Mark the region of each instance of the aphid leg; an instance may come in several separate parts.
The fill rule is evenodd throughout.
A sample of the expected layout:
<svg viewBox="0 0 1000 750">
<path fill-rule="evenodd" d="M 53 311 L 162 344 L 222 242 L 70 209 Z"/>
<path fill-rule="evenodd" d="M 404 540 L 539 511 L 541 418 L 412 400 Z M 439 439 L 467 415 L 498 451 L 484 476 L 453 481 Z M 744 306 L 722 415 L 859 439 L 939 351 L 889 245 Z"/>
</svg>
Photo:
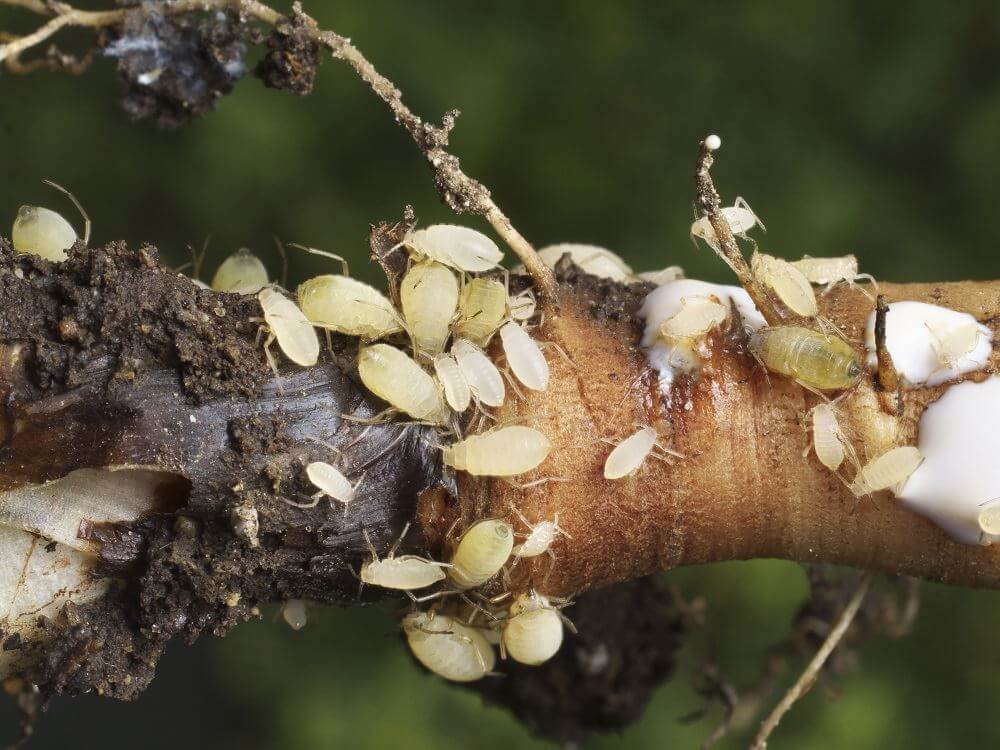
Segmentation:
<svg viewBox="0 0 1000 750">
<path fill-rule="evenodd" d="M 753 210 L 745 199 L 738 196 L 733 203 L 735 207 L 743 208 L 750 212 L 756 222 L 765 233 L 767 231 L 765 226 L 757 214 Z"/>
<path fill-rule="evenodd" d="M 495 624 L 500 622 L 500 619 L 486 608 L 480 604 L 474 601 L 463 591 L 456 590 L 452 593 L 458 594 L 463 601 L 474 609 L 474 612 L 482 613 L 488 620 Z"/>
<path fill-rule="evenodd" d="M 342 274 L 349 277 L 349 267 L 346 259 L 334 253 L 302 245 L 298 243 L 288 243 L 288 246 L 305 251 L 305 252 L 338 261 L 342 264 Z"/>
<path fill-rule="evenodd" d="M 270 348 L 276 340 L 275 334 L 269 330 L 268 336 L 264 343 L 263 348 L 266 360 L 275 377 L 279 393 L 284 394 L 283 384 L 279 372 L 276 360 L 272 353 Z"/>
<path fill-rule="evenodd" d="M 553 348 L 562 358 L 568 365 L 575 369 L 578 369 L 578 367 L 564 350 L 558 343 L 551 341 L 539 341 L 538 344 L 539 348 L 543 349 L 548 348 Z"/>
<path fill-rule="evenodd" d="M 357 423 L 371 425 L 381 424 L 392 421 L 392 417 L 399 411 L 392 407 L 388 407 L 372 417 L 361 417 L 351 414 L 341 413 L 340 417 L 345 420 Z"/>
<path fill-rule="evenodd" d="M 866 273 L 862 273 L 855 275 L 853 281 L 856 282 L 860 280 L 865 280 L 871 283 L 877 296 L 879 292 L 879 288 L 878 283 L 874 276 L 870 274 Z M 872 297 L 866 294 L 871 299 Z"/>
<path fill-rule="evenodd" d="M 367 528 L 362 525 L 362 533 L 367 547 L 372 556 L 372 562 L 378 562 L 380 558 L 379 557 L 376 549 L 370 538 Z"/>
<path fill-rule="evenodd" d="M 658 441 L 653 444 L 654 448 L 658 449 L 667 456 L 683 459 L 686 459 L 685 455 L 669 448 Z M 654 454 L 651 450 L 650 455 L 661 460 L 665 460 L 664 456 Z"/>
<path fill-rule="evenodd" d="M 524 490 L 539 486 L 548 482 L 568 482 L 573 481 L 569 478 L 559 477 L 544 477 L 525 483 L 519 483 L 509 477 L 500 477 L 500 479 L 510 486 L 520 490 Z"/>
<path fill-rule="evenodd" d="M 508 367 L 504 366 L 500 371 L 509 385 L 521 401 L 526 400 L 524 395 L 518 386 L 513 376 L 510 372 Z"/>
<path fill-rule="evenodd" d="M 441 598 L 459 593 L 457 590 L 442 590 L 419 597 L 415 596 L 411 591 L 404 590 L 405 595 L 415 604 L 421 604 L 429 601 L 433 601 Z"/>
<path fill-rule="evenodd" d="M 42 182 L 61 192 L 70 199 L 81 215 L 84 221 L 84 246 L 88 245 L 91 232 L 91 220 L 81 204 L 73 194 L 67 189 L 52 181 L 44 178 Z"/>
<path fill-rule="evenodd" d="M 280 497 L 283 502 L 292 507 L 300 509 L 310 509 L 316 507 L 323 494 L 321 491 L 311 496 L 312 501 L 308 503 L 297 503 L 284 497 Z"/>
<path fill-rule="evenodd" d="M 331 359 L 335 359 L 335 354 L 333 349 L 331 332 L 329 328 L 323 328 L 324 332 L 326 341 L 326 345 L 328 353 Z"/>
</svg>

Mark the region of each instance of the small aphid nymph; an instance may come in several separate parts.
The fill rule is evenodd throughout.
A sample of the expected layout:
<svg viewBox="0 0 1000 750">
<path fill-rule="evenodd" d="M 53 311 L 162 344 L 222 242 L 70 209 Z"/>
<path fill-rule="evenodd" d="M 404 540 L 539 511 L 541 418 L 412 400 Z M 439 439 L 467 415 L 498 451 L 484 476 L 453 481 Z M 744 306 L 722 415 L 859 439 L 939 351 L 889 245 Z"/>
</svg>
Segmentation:
<svg viewBox="0 0 1000 750">
<path fill-rule="evenodd" d="M 346 276 L 329 274 L 315 277 L 304 282 L 298 288 L 298 299 L 304 314 L 314 325 L 371 341 L 402 331 L 402 320 L 390 300 L 373 287 Z"/>
<path fill-rule="evenodd" d="M 638 279 L 652 283 L 658 286 L 684 278 L 684 272 L 682 267 L 678 266 L 670 266 L 660 270 L 640 272 L 637 276 Z"/>
<path fill-rule="evenodd" d="M 508 619 L 504 623 L 502 637 L 502 647 L 507 655 L 519 663 L 531 665 L 539 665 L 550 659 L 558 652 L 563 640 L 563 622 L 557 609 L 552 606 L 547 598 L 534 592 L 518 596 L 510 606 Z"/>
<path fill-rule="evenodd" d="M 222 262 L 212 279 L 211 288 L 217 291 L 241 294 L 253 294 L 268 285 L 269 281 L 267 269 L 261 260 L 246 248 L 241 248 Z"/>
<path fill-rule="evenodd" d="M 862 368 L 858 355 L 848 343 L 837 337 L 799 326 L 777 326 L 768 328 L 762 328 L 752 333 L 749 342 L 750 351 L 768 370 L 794 378 L 805 386 L 820 390 L 837 390 L 849 388 L 857 382 L 862 372 Z"/>
<path fill-rule="evenodd" d="M 913 473 L 923 460 L 922 453 L 914 446 L 905 446 L 892 449 L 870 461 L 861 468 L 851 485 L 852 492 L 858 497 L 902 484 Z"/>
<path fill-rule="evenodd" d="M 14 250 L 19 253 L 30 253 L 55 262 L 64 261 L 68 257 L 66 252 L 79 239 L 71 224 L 58 213 L 47 208 L 24 205 L 20 207 L 14 222 L 11 235 Z"/>
<path fill-rule="evenodd" d="M 403 620 L 402 626 L 409 646 L 415 657 L 430 671 L 448 680 L 459 682 L 475 681 L 487 675 L 495 665 L 495 655 L 493 649 L 479 630 L 466 626 L 454 618 L 442 614 L 415 612 L 407 615 Z"/>
<path fill-rule="evenodd" d="M 643 464 L 657 442 L 657 431 L 652 427 L 644 427 L 618 444 L 607 457 L 604 468 L 604 475 L 606 479 L 619 479 L 635 472 Z"/>
<path fill-rule="evenodd" d="M 375 344 L 361 349 L 358 355 L 358 373 L 366 388 L 396 408 L 419 420 L 439 424 L 447 420 L 448 412 L 432 377 L 419 365 L 405 353 L 387 344 Z"/>
<path fill-rule="evenodd" d="M 591 275 L 612 280 L 626 282 L 632 279 L 634 271 L 615 253 L 602 247 L 592 245 L 571 243 L 563 243 L 548 246 L 539 250 L 538 255 L 546 265 L 553 268 L 565 254 L 569 254 L 572 262 L 584 272 Z"/>
<path fill-rule="evenodd" d="M 447 402 L 450 408 L 457 412 L 463 412 L 469 407 L 471 400 L 471 389 L 455 357 L 450 354 L 440 354 L 433 358 L 433 365 L 437 379 L 441 385 Z"/>
<path fill-rule="evenodd" d="M 451 352 L 455 357 L 462 372 L 471 389 L 474 396 L 483 404 L 493 407 L 497 407 L 503 404 L 506 394 L 506 389 L 502 376 L 499 371 L 483 350 L 468 340 L 459 339 L 454 342 Z"/>
<path fill-rule="evenodd" d="M 306 473 L 309 480 L 317 489 L 321 495 L 325 495 L 343 504 L 347 505 L 354 500 L 357 486 L 352 484 L 339 470 L 327 463 L 318 461 L 309 463 L 306 467 Z"/>
<path fill-rule="evenodd" d="M 537 305 L 533 292 L 530 288 L 521 293 L 510 297 L 508 303 L 511 318 L 517 322 L 524 322 L 529 320 L 534 317 Z"/>
<path fill-rule="evenodd" d="M 806 256 L 790 263 L 807 278 L 811 284 L 824 285 L 823 295 L 840 282 L 846 282 L 850 284 L 860 280 L 867 280 L 877 288 L 877 283 L 872 275 L 859 273 L 858 259 L 853 255 L 848 255 L 837 257 L 814 257 Z"/>
<path fill-rule="evenodd" d="M 444 579 L 445 575 L 443 568 L 448 567 L 441 563 L 414 555 L 395 556 L 395 552 L 409 528 L 408 523 L 385 559 L 380 559 L 365 530 L 364 537 L 372 557 L 361 566 L 360 578 L 363 583 L 396 590 L 410 591 L 430 586 Z"/>
<path fill-rule="evenodd" d="M 468 273 L 478 273 L 488 271 L 496 267 L 501 262 L 503 255 L 493 240 L 479 232 L 463 226 L 440 224 L 414 231 L 404 241 L 404 245 L 416 254 Z"/>
<path fill-rule="evenodd" d="M 977 347 L 981 333 L 979 326 L 975 321 L 968 321 L 949 328 L 927 324 L 935 354 L 942 368 L 957 368 L 961 360 L 966 357 Z"/>
<path fill-rule="evenodd" d="M 822 464 L 831 471 L 837 471 L 845 458 L 845 446 L 846 442 L 832 405 L 823 402 L 813 408 L 811 414 L 812 418 L 813 446 L 817 457 Z"/>
<path fill-rule="evenodd" d="M 513 553 L 515 557 L 524 558 L 535 557 L 546 553 L 553 554 L 550 548 L 560 534 L 570 536 L 559 526 L 557 513 L 552 521 L 541 521 L 535 524 L 530 524 L 518 510 L 518 514 L 530 531 L 524 542 L 514 548 Z"/>
<path fill-rule="evenodd" d="M 508 364 L 520 382 L 531 390 L 544 391 L 548 385 L 550 374 L 548 363 L 537 343 L 516 322 L 508 322 L 500 330 L 502 345 Z"/>
<path fill-rule="evenodd" d="M 265 322 L 270 330 L 270 336 L 265 346 L 265 352 L 272 364 L 272 368 L 276 369 L 268 349 L 270 342 L 276 340 L 283 353 L 293 362 L 304 367 L 315 365 L 318 361 L 319 349 L 319 341 L 313 326 L 296 304 L 275 290 L 269 287 L 261 290 L 258 294 L 258 299 L 262 309 Z"/>
<path fill-rule="evenodd" d="M 307 623 L 307 610 L 305 601 L 301 599 L 289 599 L 284 602 L 281 611 L 282 616 L 286 623 L 295 631 L 301 630 Z"/>
<path fill-rule="evenodd" d="M 530 471 L 542 463 L 550 453 L 552 445 L 546 436 L 534 428 L 519 426 L 509 426 L 483 433 L 471 435 L 463 440 L 443 448 L 444 464 L 477 476 L 512 476 Z"/>
<path fill-rule="evenodd" d="M 722 208 L 721 212 L 734 235 L 743 235 L 755 226 L 759 225 L 764 228 L 763 224 L 745 201 L 741 198 L 737 198 L 734 206 Z M 690 233 L 692 238 L 700 238 L 716 250 L 720 249 L 719 243 L 708 216 L 703 216 L 692 223 Z"/>
<path fill-rule="evenodd" d="M 660 325 L 659 335 L 668 343 L 688 343 L 704 335 L 724 322 L 728 315 L 728 310 L 715 297 L 690 296 L 682 299 L 679 311 Z"/>
<path fill-rule="evenodd" d="M 514 541 L 513 530 L 508 522 L 498 519 L 491 519 L 477 522 L 463 535 L 450 561 L 451 566 L 448 570 L 448 576 L 457 588 L 464 589 L 474 588 L 481 585 L 497 574 L 510 557 Z"/>
<path fill-rule="evenodd" d="M 782 259 L 755 251 L 751 258 L 751 270 L 755 278 L 762 284 L 770 289 L 787 308 L 797 315 L 804 317 L 815 317 L 818 313 L 816 298 L 809 280 L 793 265 Z"/>
<path fill-rule="evenodd" d="M 455 316 L 458 304 L 459 288 L 457 277 L 446 265 L 429 260 L 412 266 L 403 277 L 400 289 L 400 299 L 405 320 L 416 351 L 432 355 L 439 353 L 443 350 L 450 333 L 450 324 Z"/>
</svg>

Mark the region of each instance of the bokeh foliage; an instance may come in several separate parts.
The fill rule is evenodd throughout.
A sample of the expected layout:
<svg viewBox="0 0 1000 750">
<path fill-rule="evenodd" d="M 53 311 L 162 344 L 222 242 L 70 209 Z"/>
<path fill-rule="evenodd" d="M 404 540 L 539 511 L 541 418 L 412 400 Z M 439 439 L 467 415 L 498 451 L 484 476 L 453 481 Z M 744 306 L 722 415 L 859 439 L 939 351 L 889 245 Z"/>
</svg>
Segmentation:
<svg viewBox="0 0 1000 750">
<path fill-rule="evenodd" d="M 515 223 L 533 242 L 582 241 L 611 246 L 640 270 L 681 263 L 690 275 L 724 280 L 727 270 L 688 241 L 695 145 L 710 130 L 724 137 L 715 177 L 725 197 L 744 196 L 769 226 L 762 246 L 779 255 L 857 253 L 864 270 L 892 280 L 997 278 L 995 168 L 1000 162 L 1000 5 L 984 2 L 669 3 L 511 0 L 504 3 L 313 0 L 306 9 L 357 43 L 405 92 L 412 108 L 431 118 L 454 106 L 464 111 L 452 141 L 468 172 L 486 182 Z M 173 264 L 211 235 L 208 275 L 227 252 L 249 245 L 277 268 L 272 235 L 347 254 L 357 276 L 376 278 L 364 261 L 367 225 L 412 203 L 423 223 L 453 219 L 437 202 L 424 164 L 382 107 L 343 65 L 325 62 L 314 95 L 302 100 L 247 80 L 208 118 L 169 134 L 127 122 L 115 105 L 117 86 L 110 64 L 100 63 L 82 78 L 43 74 L 25 78 L 0 75 L 1 219 L 9 223 L 21 202 L 69 210 L 39 179 L 49 177 L 74 190 L 95 219 L 95 240 L 152 241 Z M 34 741 L 37 749 L 106 740 L 107 746 L 251 748 L 383 747 L 432 748 L 535 746 L 508 716 L 413 669 L 396 641 L 390 619 L 378 610 L 313 611 L 306 631 L 295 633 L 269 619 L 243 627 L 226 640 L 204 640 L 191 651 L 175 646 L 153 688 L 135 705 L 119 706 L 90 699 L 56 701 Z M 836 683 L 841 699 L 817 690 L 787 719 L 772 742 L 773 748 L 888 748 L 996 746 L 1000 729 L 990 718 L 1000 691 L 994 621 L 1000 616 L 998 595 L 927 585 L 918 630 L 904 642 L 873 641 L 862 651 L 863 669 Z M 737 682 L 753 679 L 766 646 L 781 639 L 806 589 L 802 572 L 786 562 L 756 562 L 678 571 L 669 578 L 710 600 L 709 629 L 684 652 L 686 671 L 659 693 L 643 721 L 620 737 L 595 741 L 595 748 L 693 747 L 708 734 L 708 723 L 682 727 L 676 719 L 699 705 L 686 678 L 706 652 Z M 292 281 L 325 266 L 311 257 L 292 255 Z M 34 18 L 3 8 L 0 27 L 26 29 Z M 719 747 L 742 747 L 739 737 Z"/>
</svg>

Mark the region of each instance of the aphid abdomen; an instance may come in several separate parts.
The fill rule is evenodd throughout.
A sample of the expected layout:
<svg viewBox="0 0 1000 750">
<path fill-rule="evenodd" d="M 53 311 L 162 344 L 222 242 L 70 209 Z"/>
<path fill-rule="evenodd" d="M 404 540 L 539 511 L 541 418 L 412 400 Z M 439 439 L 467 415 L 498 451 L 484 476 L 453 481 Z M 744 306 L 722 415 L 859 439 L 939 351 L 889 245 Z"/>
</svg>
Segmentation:
<svg viewBox="0 0 1000 750">
<path fill-rule="evenodd" d="M 857 277 L 859 271 L 857 258 L 853 255 L 838 257 L 805 257 L 796 261 L 792 261 L 791 265 L 801 272 L 812 284 L 830 284 L 840 281 L 850 281 Z"/>
<path fill-rule="evenodd" d="M 448 680 L 459 682 L 467 682 L 480 679 L 495 667 L 495 653 L 480 631 L 469 627 L 446 615 L 422 613 L 411 613 L 404 618 L 403 627 L 408 643 L 414 656 L 430 671 Z"/>
<path fill-rule="evenodd" d="M 447 464 L 477 476 L 512 476 L 532 470 L 544 461 L 551 450 L 551 443 L 545 435 L 535 429 L 521 426 L 513 426 L 471 436 L 460 442 L 444 449 L 444 460 Z"/>
<path fill-rule="evenodd" d="M 435 261 L 425 261 L 411 267 L 404 277 L 400 289 L 401 305 L 414 346 L 417 351 L 433 354 L 441 352 L 449 335 L 449 328 L 457 310 L 459 290 L 456 275 L 445 266 Z"/>
<path fill-rule="evenodd" d="M 493 363 L 480 348 L 471 342 L 464 339 L 458 339 L 453 344 L 452 351 L 473 393 L 479 401 L 488 406 L 496 407 L 502 405 L 505 398 L 506 390 L 501 374 Z"/>
<path fill-rule="evenodd" d="M 212 279 L 211 288 L 217 291 L 244 294 L 251 294 L 256 293 L 269 283 L 268 272 L 262 261 L 247 248 L 241 248 L 235 253 L 226 258 L 220 265 Z"/>
<path fill-rule="evenodd" d="M 463 412 L 471 403 L 471 390 L 454 356 L 449 354 L 441 354 L 434 357 L 433 364 L 436 375 L 443 388 L 447 403 L 454 411 Z"/>
<path fill-rule="evenodd" d="M 812 423 L 814 446 L 815 453 L 822 464 L 832 471 L 837 471 L 845 457 L 845 450 L 840 427 L 832 406 L 828 404 L 819 404 L 812 411 Z"/>
<path fill-rule="evenodd" d="M 657 440 L 657 434 L 655 429 L 651 427 L 645 427 L 628 437 L 612 450 L 605 462 L 604 475 L 606 479 L 618 479 L 626 476 L 637 470 L 642 464 L 651 451 Z"/>
<path fill-rule="evenodd" d="M 64 261 L 67 257 L 67 251 L 77 240 L 77 235 L 71 224 L 58 213 L 42 207 L 28 206 L 20 206 L 12 228 L 11 239 L 15 251 L 19 253 L 31 253 L 51 261 Z"/>
<path fill-rule="evenodd" d="M 559 651 L 563 638 L 563 624 L 558 612 L 550 605 L 546 598 L 540 595 L 523 594 L 517 598 L 510 608 L 509 617 L 503 628 L 502 641 L 507 654 L 517 662 L 532 665 L 539 665 L 551 658 Z"/>
<path fill-rule="evenodd" d="M 892 449 L 870 461 L 862 467 L 851 486 L 854 493 L 859 496 L 889 488 L 905 481 L 920 464 L 923 458 L 918 448 L 911 446 L 905 446 Z"/>
<path fill-rule="evenodd" d="M 336 468 L 326 462 L 312 462 L 306 466 L 306 473 L 311 483 L 319 490 L 325 494 L 343 503 L 348 503 L 353 499 L 355 492 L 354 488 L 344 475 Z"/>
<path fill-rule="evenodd" d="M 266 323 L 275 337 L 282 351 L 291 361 L 302 366 L 313 366 L 318 361 L 319 349 L 319 340 L 313 327 L 299 307 L 293 302 L 272 288 L 264 288 L 257 294 Z"/>
<path fill-rule="evenodd" d="M 760 253 L 755 251 L 751 259 L 751 267 L 754 277 L 772 290 L 785 306 L 795 314 L 805 317 L 815 317 L 818 311 L 815 295 L 809 281 L 802 272 L 783 259 Z"/>
<path fill-rule="evenodd" d="M 520 382 L 530 389 L 541 391 L 547 389 L 550 373 L 548 364 L 538 345 L 520 326 L 513 322 L 509 322 L 500 329 L 500 335 L 504 352 L 510 367 Z"/>
<path fill-rule="evenodd" d="M 404 555 L 397 557 L 391 557 L 381 560 L 369 561 L 362 566 L 361 579 L 364 583 L 397 590 L 414 590 L 427 587 L 444 579 L 445 573 L 441 566 L 429 560 L 413 555 Z"/>
<path fill-rule="evenodd" d="M 468 339 L 480 346 L 485 346 L 500 325 L 507 311 L 508 299 L 505 285 L 495 280 L 477 277 L 467 283 L 461 293 L 459 303 L 459 316 L 454 327 L 455 337 Z"/>
<path fill-rule="evenodd" d="M 420 255 L 466 272 L 475 273 L 489 271 L 501 262 L 503 255 L 493 240 L 479 232 L 466 227 L 456 225 L 438 224 L 414 231 L 405 241 L 406 245 Z"/>
<path fill-rule="evenodd" d="M 498 572 L 511 555 L 514 539 L 512 527 L 506 522 L 498 519 L 489 519 L 474 524 L 462 538 L 450 562 L 452 567 L 448 569 L 448 576 L 458 588 L 467 589 L 482 585 Z"/>
<path fill-rule="evenodd" d="M 419 420 L 441 423 L 447 419 L 447 410 L 432 377 L 405 353 L 387 344 L 375 344 L 361 349 L 358 356 L 358 369 L 361 380 L 370 391 L 400 410 Z"/>
<path fill-rule="evenodd" d="M 373 287 L 346 276 L 327 274 L 308 279 L 298 287 L 298 297 L 301 308 L 308 319 L 316 325 L 348 335 L 358 336 L 367 341 L 375 340 L 402 330 L 401 320 L 390 300 Z"/>
<path fill-rule="evenodd" d="M 751 334 L 749 344 L 751 351 L 769 370 L 792 377 L 811 387 L 821 390 L 835 390 L 848 388 L 856 382 L 862 371 L 858 357 L 852 347 L 841 339 L 799 326 L 778 326 L 769 328 L 763 328 Z"/>
</svg>

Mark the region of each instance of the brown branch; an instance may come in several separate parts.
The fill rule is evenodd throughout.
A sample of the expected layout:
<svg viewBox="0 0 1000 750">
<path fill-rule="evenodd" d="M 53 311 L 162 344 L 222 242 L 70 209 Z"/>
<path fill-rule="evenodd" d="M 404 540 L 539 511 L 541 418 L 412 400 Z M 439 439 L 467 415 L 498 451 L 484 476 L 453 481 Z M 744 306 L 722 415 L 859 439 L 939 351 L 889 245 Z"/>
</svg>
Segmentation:
<svg viewBox="0 0 1000 750">
<path fill-rule="evenodd" d="M 332 31 L 319 29 L 316 22 L 302 11 L 300 3 L 294 3 L 292 14 L 302 22 L 305 35 L 327 49 L 333 57 L 349 64 L 355 72 L 389 108 L 397 122 L 406 130 L 425 157 L 433 172 L 435 185 L 443 201 L 456 213 L 471 213 L 484 217 L 524 264 L 541 294 L 550 298 L 555 295 L 556 285 L 554 274 L 542 261 L 534 249 L 492 199 L 490 192 L 484 185 L 463 172 L 458 158 L 447 151 L 449 136 L 459 113 L 455 110 L 445 113 L 440 126 L 426 122 L 412 112 L 402 100 L 402 93 L 391 81 L 380 73 L 348 39 Z M 3 3 L 22 6 L 54 17 L 34 32 L 0 46 L 0 62 L 15 60 L 23 53 L 67 27 L 103 28 L 120 24 L 133 7 L 102 11 L 83 11 L 64 4 L 54 5 L 50 8 L 34 0 L 0 0 Z M 163 14 L 178 15 L 198 11 L 234 9 L 264 24 L 276 26 L 285 18 L 278 11 L 256 0 L 177 0 L 158 8 Z M 28 66 L 15 64 L 13 70 L 25 73 Z"/>
<path fill-rule="evenodd" d="M 890 353 L 887 347 L 886 325 L 887 321 L 888 305 L 884 294 L 878 294 L 876 302 L 876 315 L 874 325 L 874 332 L 877 362 L 876 383 L 880 402 L 883 408 L 887 413 L 895 415 L 899 414 L 900 408 L 900 399 L 899 378 Z"/>
<path fill-rule="evenodd" d="M 718 136 L 709 136 L 700 143 L 695 174 L 697 204 L 701 214 L 709 219 L 716 237 L 716 244 L 708 243 L 720 257 L 732 269 L 758 309 L 769 325 L 779 325 L 782 321 L 782 317 L 774 306 L 766 292 L 755 279 L 733 235 L 729 224 L 722 212 L 721 200 L 711 177 L 710 170 L 714 161 L 713 152 L 719 148 Z"/>
<path fill-rule="evenodd" d="M 853 595 L 825 641 L 797 680 L 775 708 L 763 722 L 751 746 L 751 750 L 764 750 L 767 745 L 767 740 L 791 707 L 810 690 L 823 666 L 843 637 L 857 613 L 871 585 L 872 574 L 865 574 Z"/>
</svg>

